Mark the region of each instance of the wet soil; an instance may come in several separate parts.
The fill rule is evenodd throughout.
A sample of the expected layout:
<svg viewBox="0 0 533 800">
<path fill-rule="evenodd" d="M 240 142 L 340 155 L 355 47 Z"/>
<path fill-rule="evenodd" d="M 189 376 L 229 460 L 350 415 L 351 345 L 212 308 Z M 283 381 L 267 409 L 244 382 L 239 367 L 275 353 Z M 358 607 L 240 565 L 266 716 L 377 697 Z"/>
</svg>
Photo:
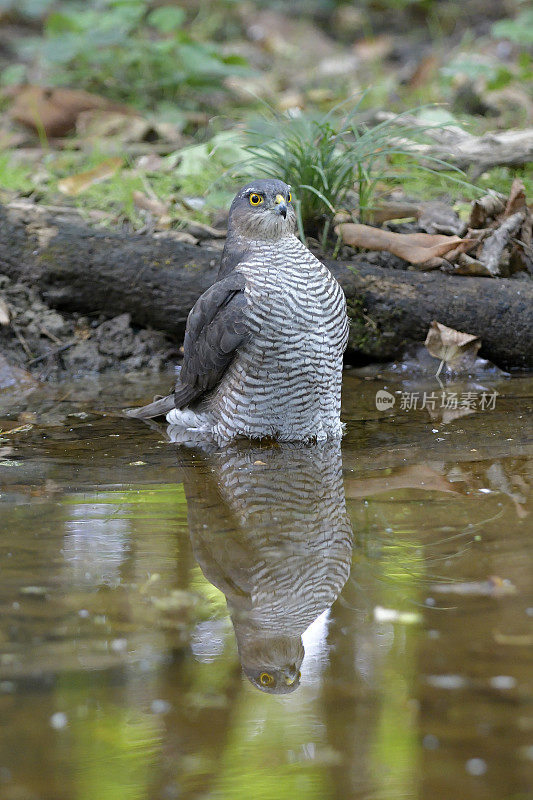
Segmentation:
<svg viewBox="0 0 533 800">
<path fill-rule="evenodd" d="M 174 363 L 178 357 L 177 349 L 163 333 L 132 326 L 130 314 L 124 313 L 111 318 L 97 313 L 87 316 L 77 313 L 60 312 L 49 307 L 35 288 L 26 284 L 12 281 L 5 275 L 0 275 L 0 294 L 10 319 L 9 324 L 0 327 L 0 353 L 11 363 L 27 370 L 40 379 L 55 379 L 110 371 L 114 373 L 140 370 L 158 372 Z"/>
</svg>

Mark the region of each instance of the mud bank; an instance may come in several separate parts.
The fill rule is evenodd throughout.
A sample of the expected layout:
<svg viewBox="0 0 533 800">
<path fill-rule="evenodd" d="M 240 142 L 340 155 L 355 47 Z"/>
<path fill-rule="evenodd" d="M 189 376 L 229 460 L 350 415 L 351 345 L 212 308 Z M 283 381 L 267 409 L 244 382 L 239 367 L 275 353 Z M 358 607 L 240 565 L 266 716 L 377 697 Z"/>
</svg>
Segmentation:
<svg viewBox="0 0 533 800">
<path fill-rule="evenodd" d="M 0 353 L 10 363 L 31 373 L 41 379 L 59 379 L 67 376 L 77 376 L 93 373 L 149 371 L 160 372 L 178 359 L 177 347 L 171 343 L 165 333 L 134 327 L 127 312 L 108 319 L 99 313 L 88 316 L 78 313 L 59 312 L 47 305 L 34 287 L 18 282 L 14 282 L 4 275 L 0 275 L 0 295 L 4 312 L 10 320 L 0 327 Z"/>
</svg>

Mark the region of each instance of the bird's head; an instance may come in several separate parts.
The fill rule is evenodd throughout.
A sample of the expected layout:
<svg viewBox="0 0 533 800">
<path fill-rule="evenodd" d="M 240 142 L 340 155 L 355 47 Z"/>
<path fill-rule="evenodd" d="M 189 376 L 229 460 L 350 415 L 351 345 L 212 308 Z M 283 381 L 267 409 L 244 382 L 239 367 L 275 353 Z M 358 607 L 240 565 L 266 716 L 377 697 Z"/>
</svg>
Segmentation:
<svg viewBox="0 0 533 800">
<path fill-rule="evenodd" d="M 291 187 L 278 179 L 258 179 L 251 182 L 239 190 L 234 199 L 230 208 L 229 225 L 229 232 L 253 240 L 275 240 L 294 232 L 296 224 L 296 216 L 292 203 Z"/>
<path fill-rule="evenodd" d="M 304 650 L 300 634 L 289 634 L 267 635 L 252 627 L 241 630 L 238 623 L 235 628 L 240 659 L 244 673 L 253 685 L 264 692 L 272 694 L 286 694 L 295 691 L 300 684 L 300 669 L 304 656 Z"/>
</svg>

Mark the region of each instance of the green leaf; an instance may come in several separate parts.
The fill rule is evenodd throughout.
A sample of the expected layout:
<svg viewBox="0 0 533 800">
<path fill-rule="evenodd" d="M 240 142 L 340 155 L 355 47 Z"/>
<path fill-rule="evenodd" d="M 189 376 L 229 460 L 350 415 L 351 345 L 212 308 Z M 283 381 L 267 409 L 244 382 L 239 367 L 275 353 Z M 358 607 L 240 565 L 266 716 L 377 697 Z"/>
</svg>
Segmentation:
<svg viewBox="0 0 533 800">
<path fill-rule="evenodd" d="M 172 6 L 163 6 L 152 11 L 147 18 L 148 24 L 160 31 L 162 34 L 170 33 L 181 27 L 185 21 L 186 15 L 184 10 L 178 7 Z"/>
<path fill-rule="evenodd" d="M 533 44 L 533 9 L 529 8 L 522 12 L 513 20 L 502 20 L 494 24 L 491 31 L 492 35 L 497 38 L 506 38 L 519 44 L 528 45 Z"/>
<path fill-rule="evenodd" d="M 27 67 L 23 64 L 11 64 L 3 69 L 0 74 L 0 85 L 7 86 L 15 85 L 23 83 L 25 81 L 27 73 Z"/>
<path fill-rule="evenodd" d="M 77 31 L 79 29 L 75 16 L 67 13 L 54 12 L 49 15 L 46 21 L 45 28 L 46 32 L 51 35 L 57 36 L 67 32 Z"/>
</svg>

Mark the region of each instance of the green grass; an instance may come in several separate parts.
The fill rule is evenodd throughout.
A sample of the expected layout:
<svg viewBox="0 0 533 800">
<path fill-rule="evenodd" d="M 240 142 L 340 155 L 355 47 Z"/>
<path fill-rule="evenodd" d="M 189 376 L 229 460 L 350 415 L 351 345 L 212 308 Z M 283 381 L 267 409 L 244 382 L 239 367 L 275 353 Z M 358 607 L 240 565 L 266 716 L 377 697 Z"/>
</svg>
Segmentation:
<svg viewBox="0 0 533 800">
<path fill-rule="evenodd" d="M 248 162 L 243 170 L 243 157 L 247 155 L 236 135 L 222 132 L 206 143 L 191 146 L 164 158 L 164 168 L 153 172 L 137 169 L 131 162 L 102 182 L 94 184 L 75 197 L 68 197 L 59 192 L 58 184 L 61 179 L 93 169 L 109 157 L 109 153 L 96 149 L 89 153 L 72 150 L 44 153 L 41 160 L 33 166 L 25 162 L 16 151 L 0 152 L 0 201 L 6 202 L 19 196 L 31 196 L 44 205 L 50 204 L 71 205 L 82 212 L 101 211 L 108 217 L 102 220 L 103 224 L 127 223 L 135 230 L 146 224 L 146 214 L 135 206 L 133 196 L 135 191 L 156 196 L 161 201 L 168 204 L 172 224 L 177 226 L 185 218 L 211 223 L 214 213 L 229 206 L 237 184 L 246 180 L 246 171 L 258 175 L 264 163 Z M 407 196 L 424 200 L 439 199 L 452 204 L 471 201 L 483 191 L 494 190 L 508 195 L 514 177 L 520 177 L 526 186 L 526 196 L 533 197 L 533 176 L 528 169 L 495 168 L 481 175 L 475 187 L 462 180 L 456 171 L 414 169 L 411 158 L 394 154 L 382 162 L 377 153 L 377 163 L 369 160 L 360 181 L 367 190 L 358 194 L 358 172 L 347 162 L 347 172 L 338 186 L 324 186 L 324 180 L 341 173 L 335 164 L 331 172 L 315 170 L 310 147 L 309 157 L 301 163 L 297 161 L 286 171 L 284 162 L 280 162 L 277 175 L 292 184 L 296 201 L 300 202 L 301 224 L 308 235 L 320 225 L 324 234 L 324 223 L 343 202 L 353 210 L 362 197 L 367 212 L 394 188 L 401 188 Z M 187 210 L 180 202 L 180 197 L 202 197 L 205 204 L 200 211 Z M 322 164 L 329 165 L 326 157 L 336 158 L 326 151 Z M 299 185 L 314 180 L 309 189 Z"/>
<path fill-rule="evenodd" d="M 303 239 L 305 234 L 320 235 L 325 250 L 334 214 L 344 208 L 355 213 L 361 222 L 367 221 L 376 205 L 379 193 L 385 184 L 391 188 L 406 175 L 465 185 L 467 179 L 462 171 L 437 158 L 429 156 L 420 157 L 410 149 L 410 143 L 426 141 L 425 131 L 448 123 L 429 120 L 427 125 L 410 124 L 407 117 L 420 109 L 405 112 L 371 127 L 364 122 L 361 113 L 362 95 L 355 107 L 340 117 L 339 106 L 322 115 L 293 117 L 270 110 L 269 115 L 249 127 L 246 150 L 249 154 L 248 171 L 286 180 L 293 188 L 300 232 Z"/>
<path fill-rule="evenodd" d="M 30 167 L 20 162 L 14 153 L 8 151 L 0 154 L 0 199 L 2 191 L 14 194 L 25 193 L 32 185 L 32 172 Z"/>
<path fill-rule="evenodd" d="M 235 181 L 227 170 L 241 160 L 244 153 L 235 136 L 222 133 L 214 136 L 209 142 L 185 148 L 164 158 L 162 168 L 152 172 L 136 167 L 134 162 L 125 158 L 124 166 L 103 181 L 95 183 L 76 196 L 66 196 L 58 190 L 60 180 L 94 169 L 118 151 L 113 146 L 110 151 L 96 148 L 89 152 L 70 150 L 43 152 L 41 158 L 32 165 L 27 164 L 16 150 L 0 152 L 0 201 L 6 202 L 21 196 L 29 196 L 43 205 L 73 206 L 81 212 L 100 211 L 108 217 L 102 219 L 102 224 L 128 223 L 133 229 L 139 229 L 146 224 L 146 214 L 135 205 L 133 192 L 156 196 L 158 200 L 168 204 L 168 214 L 177 227 L 184 218 L 210 223 L 214 212 L 228 207 L 235 191 Z M 196 212 L 180 204 L 180 197 L 202 197 L 205 206 Z"/>
</svg>

